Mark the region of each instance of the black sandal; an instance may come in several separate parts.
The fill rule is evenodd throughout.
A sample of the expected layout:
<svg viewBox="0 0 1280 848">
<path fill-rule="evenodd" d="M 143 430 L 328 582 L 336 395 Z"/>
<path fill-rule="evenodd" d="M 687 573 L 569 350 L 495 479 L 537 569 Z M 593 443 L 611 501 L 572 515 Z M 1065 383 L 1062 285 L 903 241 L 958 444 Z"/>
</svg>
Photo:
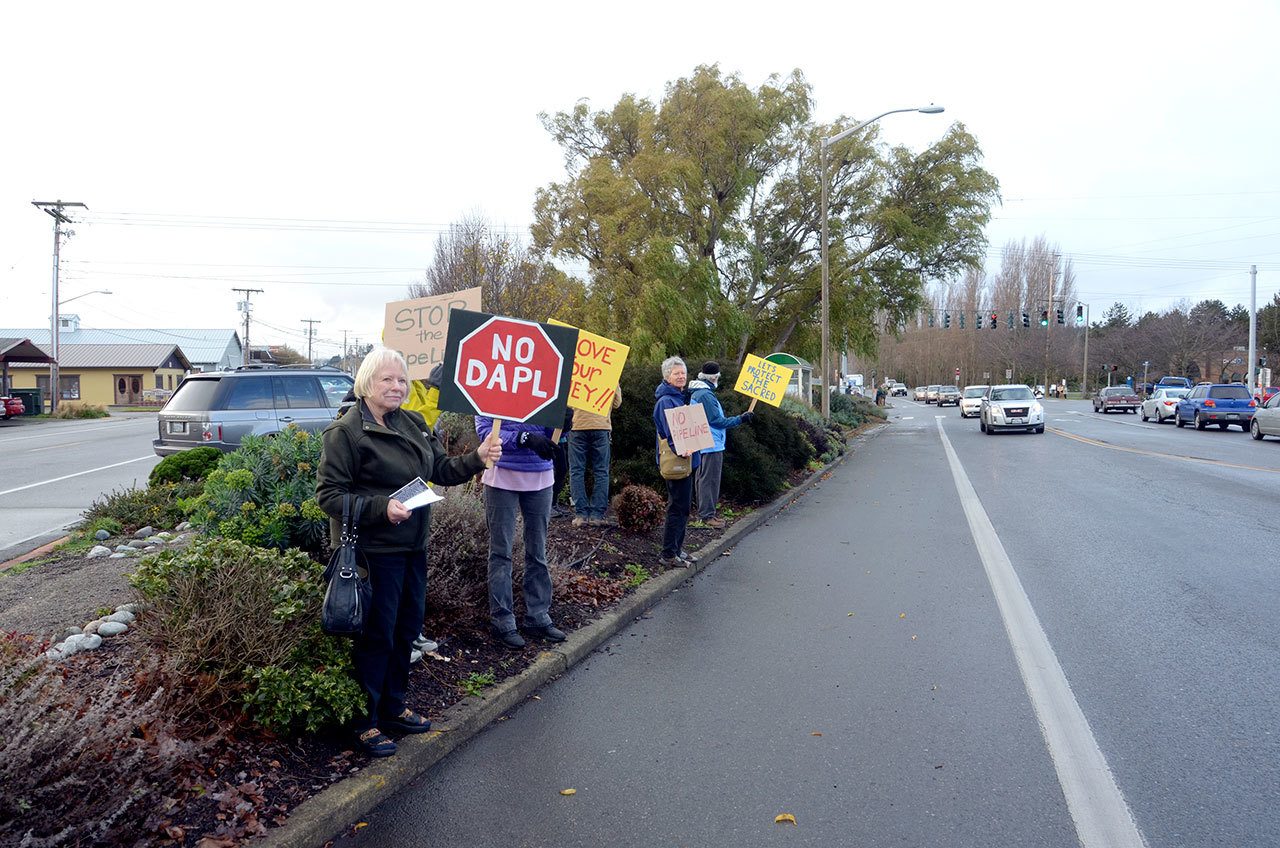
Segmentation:
<svg viewBox="0 0 1280 848">
<path fill-rule="evenodd" d="M 381 723 L 393 730 L 408 734 L 425 733 L 431 729 L 431 722 L 407 708 L 396 717 L 383 719 Z"/>
<path fill-rule="evenodd" d="M 396 743 L 377 728 L 372 728 L 357 735 L 357 743 L 367 755 L 373 758 L 380 758 L 392 756 L 396 753 L 397 749 Z"/>
</svg>

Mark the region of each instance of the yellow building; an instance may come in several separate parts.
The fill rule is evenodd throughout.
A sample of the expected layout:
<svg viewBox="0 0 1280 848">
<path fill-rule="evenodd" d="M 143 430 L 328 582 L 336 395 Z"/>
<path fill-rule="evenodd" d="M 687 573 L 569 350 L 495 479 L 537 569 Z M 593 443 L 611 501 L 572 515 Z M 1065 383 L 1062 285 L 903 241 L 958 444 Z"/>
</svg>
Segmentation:
<svg viewBox="0 0 1280 848">
<path fill-rule="evenodd" d="M 59 403 L 69 402 L 109 406 L 129 406 L 147 403 L 163 403 L 191 369 L 191 363 L 181 349 L 175 344 L 60 344 L 58 360 L 59 376 Z M 13 388 L 40 388 L 47 408 L 49 395 L 49 366 L 14 363 L 9 367 Z"/>
</svg>

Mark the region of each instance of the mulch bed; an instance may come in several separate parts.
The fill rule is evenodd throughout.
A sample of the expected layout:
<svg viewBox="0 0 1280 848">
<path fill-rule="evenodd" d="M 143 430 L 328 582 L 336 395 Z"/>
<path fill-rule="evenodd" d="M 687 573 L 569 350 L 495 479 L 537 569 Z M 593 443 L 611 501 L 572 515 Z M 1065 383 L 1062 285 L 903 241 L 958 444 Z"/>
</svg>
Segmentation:
<svg viewBox="0 0 1280 848">
<path fill-rule="evenodd" d="M 228 848 L 283 823 L 293 807 L 335 782 L 359 771 L 369 760 L 354 750 L 351 735 L 336 730 L 286 739 L 267 733 L 248 722 L 185 721 L 176 730 L 181 737 L 205 740 L 201 756 L 184 764 L 175 785 L 164 790 L 165 800 L 154 813 L 136 845 Z M 640 564 L 652 575 L 664 570 L 658 563 L 662 528 L 640 535 L 622 532 L 615 524 L 573 527 L 568 513 L 552 520 L 548 537 L 548 561 L 560 577 L 552 613 L 557 625 L 569 632 L 595 620 L 629 590 L 625 585 L 628 565 Z M 429 609 L 426 634 L 440 643 L 439 657 L 427 656 L 411 671 L 408 706 L 431 718 L 463 698 L 462 682 L 471 674 L 490 672 L 498 682 L 525 669 L 545 646 L 535 641 L 517 652 L 495 644 L 487 632 L 487 610 L 468 619 L 448 622 L 432 619 Z M 142 667 L 139 645 L 126 636 L 107 641 L 100 650 L 75 656 L 64 662 L 67 676 L 91 687 L 121 667 L 133 672 Z M 690 522 L 685 548 L 694 551 L 723 532 Z"/>
</svg>

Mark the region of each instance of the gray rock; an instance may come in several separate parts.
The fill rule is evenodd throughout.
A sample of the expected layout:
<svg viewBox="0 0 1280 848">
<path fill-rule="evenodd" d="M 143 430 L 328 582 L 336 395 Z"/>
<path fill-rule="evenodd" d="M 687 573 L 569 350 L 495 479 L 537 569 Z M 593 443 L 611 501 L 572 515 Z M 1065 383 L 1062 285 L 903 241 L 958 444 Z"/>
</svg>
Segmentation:
<svg viewBox="0 0 1280 848">
<path fill-rule="evenodd" d="M 94 559 L 107 557 L 112 553 L 112 549 L 99 545 L 98 545 L 93 547 L 91 551 L 86 555 L 86 559 Z"/>
<path fill-rule="evenodd" d="M 117 552 L 111 554 L 106 558 L 111 559 L 121 559 L 128 558 L 128 554 Z"/>
<path fill-rule="evenodd" d="M 127 624 L 116 622 L 104 622 L 97 628 L 97 635 L 105 637 L 111 637 L 125 633 L 129 629 Z"/>
<path fill-rule="evenodd" d="M 122 544 L 116 546 L 115 551 L 118 553 L 124 553 L 133 550 L 128 544 Z"/>
<path fill-rule="evenodd" d="M 153 545 L 149 545 L 142 549 L 142 550 L 149 553 L 157 550 L 159 546 Z"/>
<path fill-rule="evenodd" d="M 81 635 L 83 631 L 77 627 L 68 627 L 63 634 L 64 639 L 69 638 L 73 636 L 77 636 Z"/>
<path fill-rule="evenodd" d="M 103 637 L 94 634 L 83 636 L 80 645 L 80 649 L 86 651 L 94 650 L 100 647 L 103 641 Z"/>
<path fill-rule="evenodd" d="M 146 547 L 147 543 L 140 539 L 136 539 L 127 543 L 129 547 L 136 549 L 141 549 Z"/>
<path fill-rule="evenodd" d="M 66 656 L 57 646 L 48 650 L 44 653 L 44 657 L 50 661 L 57 662 L 65 658 Z"/>
<path fill-rule="evenodd" d="M 161 540 L 166 541 L 172 540 L 175 534 L 167 531 L 163 531 L 154 535 Z"/>
<path fill-rule="evenodd" d="M 83 629 L 82 633 L 89 635 L 96 634 L 99 626 L 103 623 L 101 619 L 97 619 L 86 624 Z"/>
<path fill-rule="evenodd" d="M 164 536 L 154 535 L 143 540 L 148 544 L 152 545 L 165 544 L 167 540 Z"/>
<path fill-rule="evenodd" d="M 187 533 L 183 533 L 171 539 L 171 544 L 176 545 L 184 543 L 190 538 L 191 534 Z"/>
<path fill-rule="evenodd" d="M 116 622 L 125 624 L 129 624 L 133 622 L 135 618 L 134 613 L 124 610 L 119 610 L 107 616 L 103 620 L 106 622 Z"/>
<path fill-rule="evenodd" d="M 104 529 L 100 529 L 94 534 L 94 538 L 99 541 L 104 541 L 110 538 L 110 534 Z"/>
<path fill-rule="evenodd" d="M 192 526 L 190 522 L 186 521 L 183 521 L 175 527 L 175 531 L 180 532 L 190 530 Z"/>
<path fill-rule="evenodd" d="M 137 603 L 126 603 L 116 607 L 114 611 L 117 612 L 127 612 L 136 614 L 141 610 L 141 605 Z"/>
<path fill-rule="evenodd" d="M 144 539 L 152 535 L 154 535 L 155 531 L 151 526 L 146 526 L 141 528 L 133 534 L 136 539 Z"/>
</svg>

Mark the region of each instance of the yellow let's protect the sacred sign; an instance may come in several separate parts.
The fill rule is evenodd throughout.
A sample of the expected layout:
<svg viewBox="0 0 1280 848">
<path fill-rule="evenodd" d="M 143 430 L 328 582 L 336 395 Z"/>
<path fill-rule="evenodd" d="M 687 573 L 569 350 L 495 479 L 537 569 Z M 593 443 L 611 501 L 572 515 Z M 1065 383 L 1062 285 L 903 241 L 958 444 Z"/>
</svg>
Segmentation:
<svg viewBox="0 0 1280 848">
<path fill-rule="evenodd" d="M 608 414 L 619 383 L 624 364 L 629 353 L 629 346 L 579 328 L 568 401 L 570 407 L 602 415 Z M 568 327 L 572 325 L 552 319 L 547 323 Z"/>
<path fill-rule="evenodd" d="M 779 406 L 792 377 L 793 369 L 774 363 L 751 354 L 747 354 L 736 385 L 735 391 L 777 407 Z"/>
</svg>

